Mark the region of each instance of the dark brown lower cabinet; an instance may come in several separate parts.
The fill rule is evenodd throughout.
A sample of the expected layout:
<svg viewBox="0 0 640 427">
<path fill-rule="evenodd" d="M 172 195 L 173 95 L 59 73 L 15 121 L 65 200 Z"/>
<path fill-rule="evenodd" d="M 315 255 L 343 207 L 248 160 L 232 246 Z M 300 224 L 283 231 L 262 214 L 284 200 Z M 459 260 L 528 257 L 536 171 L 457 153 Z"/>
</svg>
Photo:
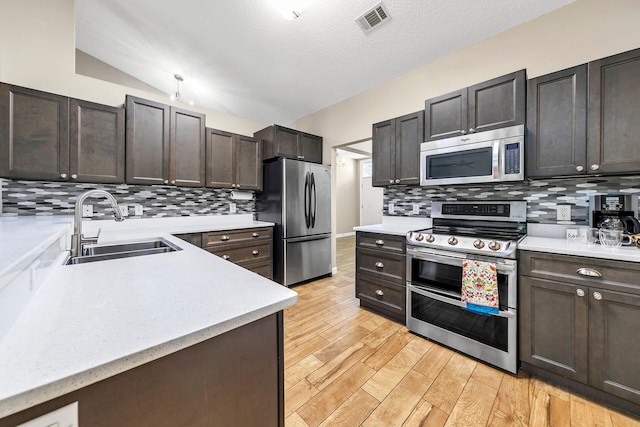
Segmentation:
<svg viewBox="0 0 640 427">
<path fill-rule="evenodd" d="M 637 278 L 640 273 L 640 267 L 637 263 L 522 251 L 520 255 L 519 309 L 520 319 L 520 356 L 523 370 L 534 373 L 577 391 L 640 415 L 640 295 Z"/>
<path fill-rule="evenodd" d="M 284 426 L 283 320 L 281 311 L 213 338 L 85 387 L 0 420 L 0 427 L 15 426 L 76 401 L 78 405 L 80 426 L 105 427 L 120 426 L 189 427 L 230 426 Z"/>
</svg>

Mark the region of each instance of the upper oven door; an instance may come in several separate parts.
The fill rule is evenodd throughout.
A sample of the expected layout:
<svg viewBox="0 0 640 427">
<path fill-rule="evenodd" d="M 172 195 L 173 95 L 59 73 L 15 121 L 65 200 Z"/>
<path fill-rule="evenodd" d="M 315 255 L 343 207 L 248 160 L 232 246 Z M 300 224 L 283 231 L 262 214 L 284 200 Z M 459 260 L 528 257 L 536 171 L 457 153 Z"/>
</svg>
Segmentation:
<svg viewBox="0 0 640 427">
<path fill-rule="evenodd" d="M 436 147 L 434 143 L 422 143 L 421 148 L 420 158 L 421 164 L 421 185 L 431 185 L 479 183 L 498 181 L 500 177 L 500 141 L 495 140 L 443 147 Z"/>
<path fill-rule="evenodd" d="M 463 260 L 467 258 L 465 254 L 421 248 L 407 248 L 407 280 L 409 284 L 452 301 L 459 305 L 461 300 L 463 265 Z M 497 258 L 477 257 L 477 259 L 493 262 L 497 270 L 499 301 L 501 311 L 517 307 L 517 261 L 508 259 Z"/>
</svg>

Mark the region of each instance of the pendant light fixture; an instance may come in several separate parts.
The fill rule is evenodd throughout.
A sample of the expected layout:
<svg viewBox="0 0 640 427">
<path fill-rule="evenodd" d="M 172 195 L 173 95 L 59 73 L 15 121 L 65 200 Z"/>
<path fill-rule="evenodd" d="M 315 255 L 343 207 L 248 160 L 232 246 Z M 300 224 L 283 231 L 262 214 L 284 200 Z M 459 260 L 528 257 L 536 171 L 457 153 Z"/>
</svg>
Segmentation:
<svg viewBox="0 0 640 427">
<path fill-rule="evenodd" d="M 176 85 L 177 85 L 175 94 L 172 94 L 170 97 L 171 100 L 180 100 L 180 82 L 184 81 L 184 79 L 181 75 L 177 74 L 174 74 L 174 78 L 176 79 Z"/>
</svg>

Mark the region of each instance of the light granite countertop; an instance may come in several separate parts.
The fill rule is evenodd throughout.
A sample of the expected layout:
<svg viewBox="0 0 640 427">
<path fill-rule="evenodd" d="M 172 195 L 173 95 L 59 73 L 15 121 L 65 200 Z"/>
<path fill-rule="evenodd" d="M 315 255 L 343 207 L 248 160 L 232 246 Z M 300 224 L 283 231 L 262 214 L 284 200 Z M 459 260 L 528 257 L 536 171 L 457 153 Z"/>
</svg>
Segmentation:
<svg viewBox="0 0 640 427">
<path fill-rule="evenodd" d="M 382 221 L 380 224 L 353 227 L 353 230 L 358 231 L 404 236 L 410 231 L 430 228 L 432 223 L 431 218 L 418 217 L 383 216 Z"/>
<path fill-rule="evenodd" d="M 67 266 L 61 265 L 67 253 L 62 252 L 47 277 L 6 334 L 0 338 L 0 418 L 9 415 L 187 347 L 284 309 L 297 301 L 297 293 L 174 237 L 170 234 L 272 225 L 254 221 L 250 218 L 204 217 L 144 222 L 127 221 L 119 224 L 111 221 L 85 222 L 85 230 L 90 232 L 93 227 L 102 227 L 100 242 L 148 237 L 163 237 L 180 247 L 182 251 Z M 12 266 L 27 253 L 33 252 L 32 246 L 69 230 L 60 230 L 60 219 L 52 220 L 49 232 L 43 222 L 39 237 L 34 237 L 13 256 Z M 12 225 L 20 223 L 2 218 L 0 235 L 3 245 L 21 240 Z"/>
</svg>

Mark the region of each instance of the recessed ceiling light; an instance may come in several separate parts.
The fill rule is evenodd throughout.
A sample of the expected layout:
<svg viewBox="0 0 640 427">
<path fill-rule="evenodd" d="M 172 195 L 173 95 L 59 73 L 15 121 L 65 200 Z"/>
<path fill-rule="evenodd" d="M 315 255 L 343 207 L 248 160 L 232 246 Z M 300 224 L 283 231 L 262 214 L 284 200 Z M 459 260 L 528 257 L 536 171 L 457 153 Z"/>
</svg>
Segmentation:
<svg viewBox="0 0 640 427">
<path fill-rule="evenodd" d="M 271 5 L 287 20 L 292 20 L 298 18 L 303 10 L 309 6 L 314 0 L 268 0 Z"/>
</svg>

